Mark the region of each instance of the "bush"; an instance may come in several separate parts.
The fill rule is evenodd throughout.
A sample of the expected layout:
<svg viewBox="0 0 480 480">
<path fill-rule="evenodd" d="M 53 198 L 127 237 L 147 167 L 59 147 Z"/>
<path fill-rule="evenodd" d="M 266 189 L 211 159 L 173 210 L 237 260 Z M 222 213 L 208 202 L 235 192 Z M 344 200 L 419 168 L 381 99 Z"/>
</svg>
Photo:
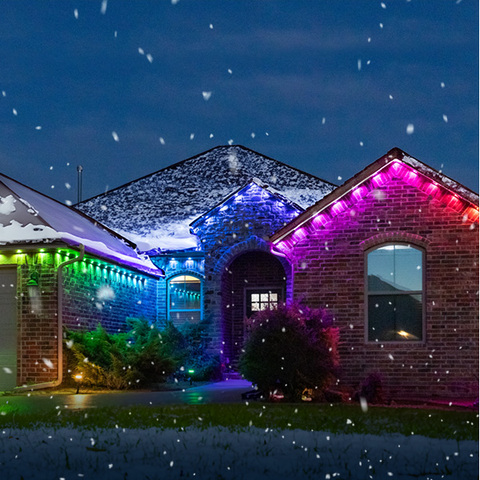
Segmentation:
<svg viewBox="0 0 480 480">
<path fill-rule="evenodd" d="M 200 381 L 217 380 L 221 379 L 221 364 L 219 356 L 209 353 L 209 347 L 210 341 L 207 335 L 207 326 L 205 323 L 193 324 L 186 323 L 178 329 L 172 323 L 168 323 L 161 335 L 166 350 L 175 360 L 181 369 L 176 375 L 178 377 L 189 378 L 194 381 Z"/>
<path fill-rule="evenodd" d="M 363 382 L 361 386 L 359 391 L 355 393 L 354 397 L 356 401 L 360 401 L 360 397 L 364 399 L 370 404 L 381 404 L 385 403 L 383 387 L 383 379 L 382 375 L 378 372 L 371 372 L 366 378 Z"/>
<path fill-rule="evenodd" d="M 247 327 L 250 331 L 239 364 L 240 370 L 244 377 L 255 384 L 267 397 L 276 390 L 281 390 L 288 400 L 299 400 L 304 389 L 309 388 L 324 390 L 336 379 L 335 374 L 339 364 L 337 348 L 338 340 L 338 329 L 331 326 L 331 321 L 325 310 L 308 308 L 298 305 L 289 306 L 281 305 L 274 309 L 268 309 L 258 313 L 248 321 Z"/>
<path fill-rule="evenodd" d="M 87 385 L 118 389 L 135 388 L 165 381 L 168 376 L 176 369 L 176 363 L 162 343 L 159 330 L 153 325 L 142 319 L 127 319 L 128 333 L 108 334 L 102 326 L 98 325 L 94 331 L 87 332 L 67 331 L 66 353 L 67 357 L 67 364 L 73 375 L 82 374 L 82 384 Z"/>
</svg>

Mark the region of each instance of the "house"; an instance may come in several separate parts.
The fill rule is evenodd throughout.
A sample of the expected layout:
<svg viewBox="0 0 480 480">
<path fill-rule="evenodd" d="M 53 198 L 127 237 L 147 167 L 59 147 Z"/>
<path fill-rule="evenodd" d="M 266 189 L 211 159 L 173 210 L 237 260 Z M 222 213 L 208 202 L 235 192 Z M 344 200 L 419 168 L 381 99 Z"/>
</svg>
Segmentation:
<svg viewBox="0 0 480 480">
<path fill-rule="evenodd" d="M 152 321 L 156 320 L 156 281 L 164 274 L 147 259 L 138 255 L 132 243 L 83 214 L 31 189 L 4 175 L 0 175 L 0 313 L 0 331 L 0 390 L 8 390 L 24 385 L 34 388 L 58 385 L 66 374 L 62 361 L 63 337 L 64 328 L 80 328 L 93 329 L 100 323 L 111 332 L 125 329 L 125 318 L 142 316 Z"/>
<path fill-rule="evenodd" d="M 3 284 L 12 286 L 18 297 L 10 295 L 11 312 L 17 311 L 17 331 L 10 319 L 10 330 L 17 335 L 17 349 L 13 353 L 14 337 L 0 345 L 0 356 L 18 366 L 16 385 L 29 381 L 54 381 L 61 334 L 51 335 L 52 329 L 62 326 L 91 328 L 101 321 L 111 332 L 123 328 L 126 316 L 142 316 L 159 324 L 202 323 L 207 326 L 211 349 L 221 355 L 226 376 L 235 376 L 245 336 L 245 318 L 258 311 L 285 301 L 300 301 L 312 307 L 327 307 L 340 331 L 341 370 L 337 384 L 352 391 L 371 373 L 380 372 L 392 398 L 436 396 L 449 397 L 477 397 L 478 391 L 478 195 L 397 148 L 393 149 L 338 187 L 317 177 L 240 146 L 220 146 L 80 203 L 75 211 L 1 176 L 0 239 L 8 256 L 1 257 Z M 35 306 L 35 293 L 28 294 L 29 283 L 41 287 L 42 310 Z M 9 235 L 19 229 L 24 235 Z"/>
<path fill-rule="evenodd" d="M 221 353 L 227 374 L 235 372 L 245 334 L 244 319 L 256 311 L 283 301 L 299 300 L 312 307 L 324 306 L 332 313 L 341 333 L 341 373 L 338 384 L 355 389 L 370 372 L 381 372 L 392 396 L 477 396 L 478 383 L 478 195 L 398 149 L 393 149 L 339 187 L 241 146 L 220 146 L 79 204 L 78 208 L 135 242 L 166 275 L 157 284 L 157 322 L 170 320 L 179 326 L 186 322 L 206 322 L 214 350 Z"/>
</svg>

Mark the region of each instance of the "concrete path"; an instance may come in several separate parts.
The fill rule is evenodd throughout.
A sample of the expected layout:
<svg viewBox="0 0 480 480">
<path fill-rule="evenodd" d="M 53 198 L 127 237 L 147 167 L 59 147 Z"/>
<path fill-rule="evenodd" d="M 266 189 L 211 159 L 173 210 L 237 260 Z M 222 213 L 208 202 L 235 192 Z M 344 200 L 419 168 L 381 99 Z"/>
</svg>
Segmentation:
<svg viewBox="0 0 480 480">
<path fill-rule="evenodd" d="M 228 380 L 226 381 L 190 388 L 183 391 L 149 392 L 139 392 L 131 391 L 118 393 L 84 394 L 68 394 L 36 395 L 8 396 L 0 397 L 0 413 L 13 410 L 32 411 L 55 409 L 64 409 L 75 410 L 110 406 L 157 405 L 190 404 L 242 403 L 241 394 L 252 389 L 250 382 L 243 380 Z"/>
</svg>

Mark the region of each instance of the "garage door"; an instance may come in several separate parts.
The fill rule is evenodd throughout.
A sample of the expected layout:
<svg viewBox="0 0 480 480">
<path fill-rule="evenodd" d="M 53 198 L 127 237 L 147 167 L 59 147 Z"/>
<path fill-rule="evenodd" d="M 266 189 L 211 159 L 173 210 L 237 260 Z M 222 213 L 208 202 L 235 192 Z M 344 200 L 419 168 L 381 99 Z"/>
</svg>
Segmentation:
<svg viewBox="0 0 480 480">
<path fill-rule="evenodd" d="M 17 359 L 17 309 L 16 294 L 17 272 L 16 268 L 0 268 L 0 391 L 13 389 L 16 385 Z"/>
</svg>

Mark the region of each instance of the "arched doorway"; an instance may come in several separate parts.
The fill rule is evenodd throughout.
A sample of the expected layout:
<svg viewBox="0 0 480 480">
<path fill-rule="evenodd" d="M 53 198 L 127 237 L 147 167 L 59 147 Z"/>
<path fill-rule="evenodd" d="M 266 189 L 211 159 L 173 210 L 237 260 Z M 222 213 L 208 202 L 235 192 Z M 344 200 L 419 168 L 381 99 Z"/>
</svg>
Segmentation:
<svg viewBox="0 0 480 480">
<path fill-rule="evenodd" d="M 227 370 L 235 371 L 244 341 L 245 329 L 245 320 L 257 311 L 274 306 L 286 300 L 287 284 L 287 276 L 284 268 L 280 260 L 272 254 L 262 251 L 249 251 L 236 257 L 225 270 L 222 276 L 222 325 L 224 358 Z"/>
</svg>

